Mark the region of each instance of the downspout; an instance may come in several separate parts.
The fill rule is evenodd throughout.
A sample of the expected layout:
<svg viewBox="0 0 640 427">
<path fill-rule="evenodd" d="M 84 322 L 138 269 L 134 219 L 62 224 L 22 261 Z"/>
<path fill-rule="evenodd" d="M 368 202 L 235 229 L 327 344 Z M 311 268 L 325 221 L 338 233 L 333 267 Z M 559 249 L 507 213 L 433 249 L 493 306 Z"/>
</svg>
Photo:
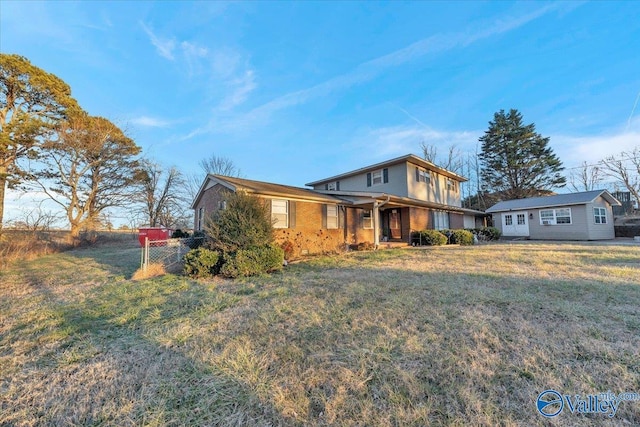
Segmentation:
<svg viewBox="0 0 640 427">
<path fill-rule="evenodd" d="M 386 201 L 381 202 L 377 200 L 374 200 L 373 209 L 374 233 L 374 248 L 377 249 L 379 245 L 380 225 L 380 217 L 379 208 L 387 204 L 390 200 L 390 196 L 387 196 Z"/>
</svg>

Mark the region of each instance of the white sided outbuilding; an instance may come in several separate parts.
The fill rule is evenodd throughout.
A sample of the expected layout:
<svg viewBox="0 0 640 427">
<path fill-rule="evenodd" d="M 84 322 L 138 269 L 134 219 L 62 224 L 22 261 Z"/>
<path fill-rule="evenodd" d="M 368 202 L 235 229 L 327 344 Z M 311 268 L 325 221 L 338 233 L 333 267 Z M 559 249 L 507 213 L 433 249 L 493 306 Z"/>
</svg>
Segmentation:
<svg viewBox="0 0 640 427">
<path fill-rule="evenodd" d="M 499 202 L 485 212 L 492 214 L 494 225 L 501 230 L 503 237 L 517 237 L 541 240 L 606 240 L 615 238 L 615 233 L 612 206 L 619 206 L 620 202 L 605 190 L 592 191 L 519 199 Z"/>
</svg>

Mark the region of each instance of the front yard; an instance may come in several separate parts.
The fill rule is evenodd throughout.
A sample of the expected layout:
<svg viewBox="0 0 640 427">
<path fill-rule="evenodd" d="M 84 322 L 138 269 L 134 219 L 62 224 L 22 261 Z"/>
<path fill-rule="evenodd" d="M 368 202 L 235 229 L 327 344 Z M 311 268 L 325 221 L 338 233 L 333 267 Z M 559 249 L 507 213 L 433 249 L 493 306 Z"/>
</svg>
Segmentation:
<svg viewBox="0 0 640 427">
<path fill-rule="evenodd" d="M 571 396 L 613 392 L 640 392 L 640 247 L 567 244 L 499 244 L 477 246 L 385 250 L 316 258 L 287 267 L 282 273 L 252 279 L 197 281 L 173 275 L 139 281 L 129 280 L 140 261 L 138 248 L 100 247 L 67 252 L 17 264 L 0 274 L 0 425 L 261 425 L 549 425 L 640 425 L 640 401 L 622 401 L 614 416 L 571 413 L 567 407 L 550 422 L 536 411 L 538 394 L 549 388 Z"/>
</svg>

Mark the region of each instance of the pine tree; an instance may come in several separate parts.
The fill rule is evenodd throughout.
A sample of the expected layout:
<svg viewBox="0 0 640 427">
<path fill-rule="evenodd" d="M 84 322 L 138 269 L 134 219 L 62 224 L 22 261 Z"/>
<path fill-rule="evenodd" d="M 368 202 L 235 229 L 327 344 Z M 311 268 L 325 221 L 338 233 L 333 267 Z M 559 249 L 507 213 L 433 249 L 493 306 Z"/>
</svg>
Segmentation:
<svg viewBox="0 0 640 427">
<path fill-rule="evenodd" d="M 487 191 L 499 193 L 503 200 L 516 199 L 549 194 L 553 188 L 561 187 L 566 184 L 566 179 L 562 174 L 564 167 L 559 159 L 548 146 L 549 138 L 543 137 L 535 131 L 535 124 L 523 125 L 522 114 L 512 108 L 507 114 L 502 110 L 494 114 L 494 120 L 489 123 L 489 128 L 479 140 L 482 144 L 481 151 L 479 156 L 481 164 L 481 176 Z"/>
</svg>

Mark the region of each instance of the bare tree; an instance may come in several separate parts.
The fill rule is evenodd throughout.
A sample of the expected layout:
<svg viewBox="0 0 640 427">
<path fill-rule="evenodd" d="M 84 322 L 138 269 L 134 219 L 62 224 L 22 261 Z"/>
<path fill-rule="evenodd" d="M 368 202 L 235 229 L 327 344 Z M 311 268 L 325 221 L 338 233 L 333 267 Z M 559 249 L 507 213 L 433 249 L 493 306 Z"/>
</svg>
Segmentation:
<svg viewBox="0 0 640 427">
<path fill-rule="evenodd" d="M 31 231 L 34 233 L 41 231 L 48 231 L 61 220 L 60 214 L 52 212 L 53 211 L 43 209 L 42 202 L 37 207 L 29 210 L 23 208 L 21 218 L 11 221 L 13 228 Z"/>
<path fill-rule="evenodd" d="M 572 189 L 577 192 L 586 191 L 591 191 L 597 189 L 600 185 L 602 181 L 602 172 L 597 165 L 589 165 L 585 160 L 580 167 L 572 169 L 569 176 L 569 184 Z"/>
<path fill-rule="evenodd" d="M 640 146 L 636 146 L 631 152 L 624 151 L 617 155 L 610 156 L 600 161 L 600 168 L 603 174 L 619 181 L 636 199 L 640 201 Z"/>
<path fill-rule="evenodd" d="M 213 174 L 236 177 L 241 177 L 241 171 L 234 163 L 231 159 L 224 157 L 217 156 L 213 154 L 208 158 L 203 159 L 198 163 L 201 169 L 201 173 L 192 173 L 186 178 L 185 189 L 191 201 L 195 198 L 200 187 L 208 174 Z"/>
<path fill-rule="evenodd" d="M 438 156 L 438 147 L 432 144 L 428 144 L 423 141 L 421 144 L 424 159 L 442 168 L 461 175 L 464 165 L 464 155 L 461 150 L 457 148 L 455 144 L 448 147 L 447 152 L 445 156 Z"/>
<path fill-rule="evenodd" d="M 148 160 L 143 161 L 139 170 L 141 187 L 139 198 L 144 216 L 152 228 L 161 225 L 169 227 L 183 226 L 187 221 L 188 214 L 186 212 L 191 202 L 185 194 L 186 181 L 181 173 L 175 166 L 167 170 Z"/>
</svg>

